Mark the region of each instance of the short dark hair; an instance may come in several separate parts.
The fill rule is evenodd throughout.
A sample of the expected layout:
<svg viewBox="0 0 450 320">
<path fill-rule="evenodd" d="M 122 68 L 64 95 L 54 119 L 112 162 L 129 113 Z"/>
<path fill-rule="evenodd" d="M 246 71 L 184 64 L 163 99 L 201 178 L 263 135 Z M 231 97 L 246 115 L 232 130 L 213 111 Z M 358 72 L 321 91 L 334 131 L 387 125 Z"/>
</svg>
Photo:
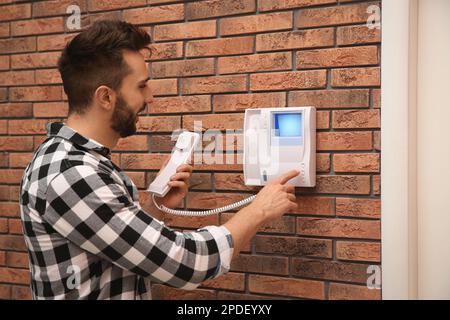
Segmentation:
<svg viewBox="0 0 450 320">
<path fill-rule="evenodd" d="M 74 113 L 82 114 L 86 111 L 86 107 L 91 103 L 95 91 L 100 85 L 105 85 L 115 90 L 119 90 L 123 79 L 130 71 L 128 66 L 123 58 L 123 50 L 127 49 L 134 51 L 138 51 L 147 47 L 151 40 L 150 35 L 143 29 L 126 22 L 118 20 L 100 20 L 76 36 L 66 45 L 58 62 L 58 68 L 62 78 L 64 90 L 68 97 L 69 107 L 69 114 Z"/>
</svg>

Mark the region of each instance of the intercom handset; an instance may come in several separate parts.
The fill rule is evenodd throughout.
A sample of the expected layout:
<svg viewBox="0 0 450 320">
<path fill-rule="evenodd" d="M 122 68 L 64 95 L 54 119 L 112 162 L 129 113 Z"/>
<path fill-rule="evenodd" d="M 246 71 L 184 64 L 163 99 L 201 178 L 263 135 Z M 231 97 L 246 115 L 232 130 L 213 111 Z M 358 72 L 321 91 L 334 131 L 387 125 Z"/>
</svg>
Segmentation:
<svg viewBox="0 0 450 320">
<path fill-rule="evenodd" d="M 170 177 L 175 174 L 177 167 L 188 162 L 193 152 L 197 145 L 200 141 L 200 134 L 186 131 L 183 131 L 179 136 L 177 140 L 176 144 L 172 152 L 171 158 L 167 164 L 155 179 L 150 185 L 147 190 L 156 195 L 160 197 L 165 196 L 170 189 L 168 182 L 170 181 Z"/>
<path fill-rule="evenodd" d="M 294 186 L 309 187 L 314 187 L 316 182 L 316 115 L 314 107 L 289 107 L 287 108 L 277 108 L 247 109 L 245 113 L 244 126 L 244 181 L 246 185 L 255 185 L 262 186 L 275 179 L 287 171 L 294 169 L 300 171 L 299 175 L 288 182 Z"/>
</svg>

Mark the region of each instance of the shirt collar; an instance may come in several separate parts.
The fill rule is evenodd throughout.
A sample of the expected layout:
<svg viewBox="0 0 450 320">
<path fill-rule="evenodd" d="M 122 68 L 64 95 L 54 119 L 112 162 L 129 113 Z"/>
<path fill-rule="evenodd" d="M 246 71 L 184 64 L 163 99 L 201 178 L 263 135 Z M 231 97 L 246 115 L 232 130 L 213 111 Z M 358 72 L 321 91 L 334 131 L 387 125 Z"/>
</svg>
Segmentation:
<svg viewBox="0 0 450 320">
<path fill-rule="evenodd" d="M 83 136 L 62 122 L 53 122 L 46 125 L 47 133 L 48 136 L 55 136 L 60 137 L 69 141 L 88 150 L 92 150 L 110 159 L 111 159 L 111 153 L 110 149 L 104 146 L 92 139 L 89 139 Z"/>
</svg>

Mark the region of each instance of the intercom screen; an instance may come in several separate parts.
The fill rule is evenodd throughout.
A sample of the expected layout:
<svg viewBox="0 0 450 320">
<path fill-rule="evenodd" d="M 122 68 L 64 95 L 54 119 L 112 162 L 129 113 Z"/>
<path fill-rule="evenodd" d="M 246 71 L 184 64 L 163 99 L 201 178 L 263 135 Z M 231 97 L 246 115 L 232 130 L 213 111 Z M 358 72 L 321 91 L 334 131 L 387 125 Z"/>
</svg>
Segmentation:
<svg viewBox="0 0 450 320">
<path fill-rule="evenodd" d="M 275 120 L 275 135 L 281 137 L 298 137 L 302 136 L 302 113 L 274 113 Z"/>
</svg>

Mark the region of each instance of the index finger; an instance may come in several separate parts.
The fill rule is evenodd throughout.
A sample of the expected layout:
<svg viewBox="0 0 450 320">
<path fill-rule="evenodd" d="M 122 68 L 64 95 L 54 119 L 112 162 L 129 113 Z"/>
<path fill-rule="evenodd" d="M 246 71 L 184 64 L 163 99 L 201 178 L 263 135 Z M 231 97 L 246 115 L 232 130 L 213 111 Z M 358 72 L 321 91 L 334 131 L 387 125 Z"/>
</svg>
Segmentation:
<svg viewBox="0 0 450 320">
<path fill-rule="evenodd" d="M 291 179 L 299 175 L 300 172 L 296 170 L 291 170 L 286 173 L 282 175 L 274 180 L 273 179 L 273 183 L 278 183 L 283 185 Z"/>
</svg>

